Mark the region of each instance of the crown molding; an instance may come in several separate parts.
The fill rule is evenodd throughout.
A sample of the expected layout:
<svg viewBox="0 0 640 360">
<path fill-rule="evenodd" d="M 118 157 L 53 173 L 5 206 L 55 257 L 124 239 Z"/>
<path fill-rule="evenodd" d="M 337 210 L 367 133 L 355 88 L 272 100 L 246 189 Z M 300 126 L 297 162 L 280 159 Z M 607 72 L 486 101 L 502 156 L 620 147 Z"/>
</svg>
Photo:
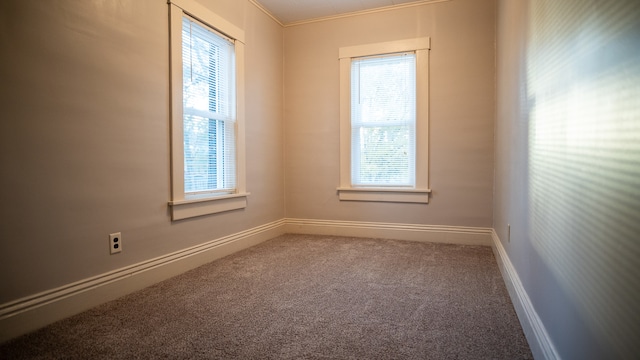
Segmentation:
<svg viewBox="0 0 640 360">
<path fill-rule="evenodd" d="M 430 4 L 452 1 L 454 0 L 421 0 L 408 3 L 386 6 L 365 10 L 357 11 L 334 15 L 325 16 L 316 18 L 285 23 L 280 20 L 257 0 L 249 0 L 249 1 L 283 27 L 290 27 L 312 23 L 332 20 L 369 14 L 394 10 L 413 7 Z"/>
</svg>

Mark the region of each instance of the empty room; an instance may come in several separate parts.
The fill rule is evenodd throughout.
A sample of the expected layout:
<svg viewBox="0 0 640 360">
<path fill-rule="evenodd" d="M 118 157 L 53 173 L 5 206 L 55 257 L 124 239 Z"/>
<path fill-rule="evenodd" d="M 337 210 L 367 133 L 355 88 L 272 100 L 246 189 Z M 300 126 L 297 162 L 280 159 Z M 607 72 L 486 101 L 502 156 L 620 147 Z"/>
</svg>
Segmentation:
<svg viewBox="0 0 640 360">
<path fill-rule="evenodd" d="M 640 353 L 640 22 L 640 1 L 626 0 L 5 0 L 0 3 L 0 154 L 0 359 L 635 359 Z"/>
</svg>

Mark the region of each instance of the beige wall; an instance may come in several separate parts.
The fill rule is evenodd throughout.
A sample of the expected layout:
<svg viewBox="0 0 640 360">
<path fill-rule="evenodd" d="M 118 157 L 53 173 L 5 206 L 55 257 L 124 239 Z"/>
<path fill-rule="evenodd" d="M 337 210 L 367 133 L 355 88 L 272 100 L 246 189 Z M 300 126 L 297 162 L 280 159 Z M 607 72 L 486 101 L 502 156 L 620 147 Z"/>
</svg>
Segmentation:
<svg viewBox="0 0 640 360">
<path fill-rule="evenodd" d="M 245 210 L 175 222 L 170 221 L 167 204 L 170 195 L 169 156 L 168 7 L 165 0 L 83 1 L 10 0 L 0 2 L 0 304 L 100 274 L 287 217 L 299 218 L 494 227 L 561 358 L 631 357 L 640 352 L 636 339 L 640 329 L 639 295 L 640 175 L 639 37 L 640 5 L 633 1 L 498 1 L 497 12 L 493 1 L 459 0 L 283 28 L 245 0 L 198 0 L 246 31 L 247 182 L 251 197 Z M 430 186 L 434 192 L 429 205 L 339 202 L 335 191 L 339 178 L 338 47 L 424 36 L 431 36 Z M 124 251 L 116 256 L 108 255 L 107 234 L 118 231 L 123 233 Z M 508 242 L 507 224 L 512 226 Z"/>
<path fill-rule="evenodd" d="M 169 112 L 168 7 L 166 0 L 90 1 L 15 1 L 0 2 L 0 148 L 2 171 L 0 182 L 0 304 L 12 300 L 120 268 L 283 218 L 284 214 L 283 135 L 282 28 L 248 1 L 228 0 L 210 0 L 201 2 L 244 30 L 246 34 L 246 97 L 247 187 L 251 194 L 245 210 L 175 222 L 170 221 L 167 203 L 170 195 L 169 142 Z M 109 256 L 108 233 L 122 231 L 124 252 Z"/>
<path fill-rule="evenodd" d="M 581 0 L 565 1 L 539 0 L 521 1 L 501 0 L 498 7 L 497 26 L 497 97 L 494 227 L 560 357 L 566 359 L 636 358 L 640 352 L 638 337 L 640 333 L 640 260 L 640 85 L 640 4 L 636 1 L 617 1 Z M 511 224 L 511 240 L 507 240 L 507 224 Z"/>
<path fill-rule="evenodd" d="M 294 26 L 285 28 L 285 135 L 286 209 L 287 217 L 296 218 L 489 227 L 492 223 L 494 85 L 494 1 L 458 0 Z M 412 204 L 340 202 L 336 193 L 339 182 L 339 76 L 338 51 L 340 47 L 419 37 L 431 37 L 430 68 L 430 187 L 433 191 L 429 204 Z"/>
</svg>

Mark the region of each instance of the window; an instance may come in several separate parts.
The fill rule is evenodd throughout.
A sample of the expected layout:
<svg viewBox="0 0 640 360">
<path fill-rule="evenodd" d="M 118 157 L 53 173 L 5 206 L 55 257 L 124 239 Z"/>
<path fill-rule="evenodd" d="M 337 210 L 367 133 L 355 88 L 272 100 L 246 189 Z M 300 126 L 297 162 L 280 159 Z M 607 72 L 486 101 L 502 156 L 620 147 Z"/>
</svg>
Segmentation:
<svg viewBox="0 0 640 360">
<path fill-rule="evenodd" d="M 243 64 L 244 50 L 242 40 L 245 33 L 192 0 L 170 0 L 171 88 L 171 135 L 172 199 L 170 203 L 173 220 L 244 208 L 247 202 L 244 177 L 244 151 Z"/>
<path fill-rule="evenodd" d="M 399 41 L 341 48 L 340 53 L 340 139 L 340 184 L 338 191 L 340 200 L 428 203 L 429 194 L 428 183 L 428 65 L 429 37 Z"/>
</svg>

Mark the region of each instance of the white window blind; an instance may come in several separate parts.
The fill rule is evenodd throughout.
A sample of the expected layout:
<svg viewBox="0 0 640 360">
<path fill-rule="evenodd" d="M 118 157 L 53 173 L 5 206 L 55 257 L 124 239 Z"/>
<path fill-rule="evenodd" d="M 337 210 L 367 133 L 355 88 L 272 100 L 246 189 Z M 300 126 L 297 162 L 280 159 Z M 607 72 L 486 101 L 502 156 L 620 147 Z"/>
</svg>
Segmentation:
<svg viewBox="0 0 640 360">
<path fill-rule="evenodd" d="M 235 65 L 234 44 L 229 39 L 185 16 L 182 25 L 183 103 L 184 155 L 184 194 L 190 196 L 213 193 L 234 193 L 236 185 L 236 142 Z"/>
<path fill-rule="evenodd" d="M 374 57 L 354 58 L 351 63 L 351 178 L 352 186 L 371 186 L 376 187 L 395 186 L 415 187 L 416 119 L 416 53 L 404 53 Z"/>
</svg>

